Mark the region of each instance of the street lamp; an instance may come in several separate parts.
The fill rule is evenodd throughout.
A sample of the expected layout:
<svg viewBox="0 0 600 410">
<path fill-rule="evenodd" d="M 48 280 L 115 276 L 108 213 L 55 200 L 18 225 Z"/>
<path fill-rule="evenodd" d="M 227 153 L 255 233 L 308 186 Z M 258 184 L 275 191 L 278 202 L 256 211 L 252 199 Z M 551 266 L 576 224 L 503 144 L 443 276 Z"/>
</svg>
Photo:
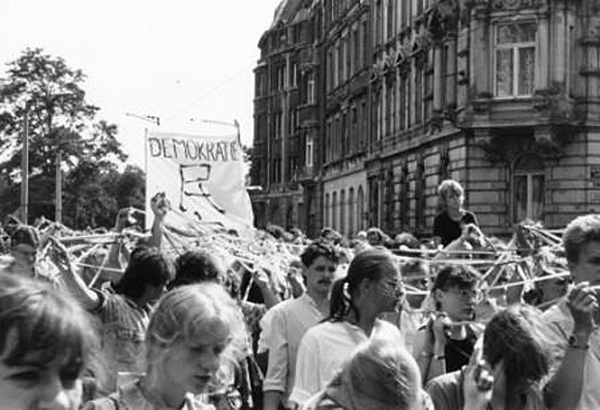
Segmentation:
<svg viewBox="0 0 600 410">
<path fill-rule="evenodd" d="M 23 132 L 22 155 L 21 167 L 22 169 L 21 176 L 22 174 L 21 191 L 21 219 L 23 223 L 27 224 L 28 220 L 29 190 L 29 128 L 28 124 L 29 110 L 29 102 L 26 102 L 23 121 Z"/>
</svg>

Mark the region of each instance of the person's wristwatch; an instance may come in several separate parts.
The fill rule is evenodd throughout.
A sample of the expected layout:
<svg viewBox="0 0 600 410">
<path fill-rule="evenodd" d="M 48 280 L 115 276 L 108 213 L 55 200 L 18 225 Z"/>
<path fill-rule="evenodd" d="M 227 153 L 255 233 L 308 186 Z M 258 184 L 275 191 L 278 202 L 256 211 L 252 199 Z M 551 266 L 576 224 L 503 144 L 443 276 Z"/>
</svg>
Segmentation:
<svg viewBox="0 0 600 410">
<path fill-rule="evenodd" d="M 587 349 L 589 348 L 589 344 L 587 339 L 584 340 L 581 336 L 575 333 L 572 333 L 568 340 L 568 347 L 576 349 Z"/>
</svg>

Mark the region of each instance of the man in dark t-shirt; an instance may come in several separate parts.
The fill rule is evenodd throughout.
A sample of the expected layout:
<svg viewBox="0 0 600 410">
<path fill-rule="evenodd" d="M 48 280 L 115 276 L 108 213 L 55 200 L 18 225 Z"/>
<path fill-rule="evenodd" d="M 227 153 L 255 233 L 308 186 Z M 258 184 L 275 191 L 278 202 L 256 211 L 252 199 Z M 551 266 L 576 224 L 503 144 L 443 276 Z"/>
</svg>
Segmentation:
<svg viewBox="0 0 600 410">
<path fill-rule="evenodd" d="M 470 224 L 479 225 L 475 214 L 467 210 L 462 210 L 461 220 L 457 221 L 451 219 L 446 210 L 441 212 L 434 218 L 433 237 L 441 237 L 441 244 L 445 247 L 453 241 L 457 239 L 461 236 L 464 226 Z"/>
<path fill-rule="evenodd" d="M 464 191 L 461 185 L 457 181 L 451 180 L 444 180 L 438 188 L 439 199 L 442 211 L 436 215 L 434 220 L 433 235 L 436 246 L 441 245 L 446 246 L 461 236 L 464 227 L 470 224 L 479 225 L 475 214 L 462 208 L 464 200 Z"/>
</svg>

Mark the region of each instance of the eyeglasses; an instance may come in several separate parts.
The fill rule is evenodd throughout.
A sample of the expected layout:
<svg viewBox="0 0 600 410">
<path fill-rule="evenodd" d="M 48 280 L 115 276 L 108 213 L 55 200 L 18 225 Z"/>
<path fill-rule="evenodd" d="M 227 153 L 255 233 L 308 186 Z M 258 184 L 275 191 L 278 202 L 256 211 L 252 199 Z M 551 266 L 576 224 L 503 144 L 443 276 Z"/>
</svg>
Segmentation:
<svg viewBox="0 0 600 410">
<path fill-rule="evenodd" d="M 463 300 L 469 300 L 473 299 L 473 300 L 477 301 L 481 299 L 482 295 L 481 291 L 477 290 L 465 289 L 458 290 L 460 289 L 449 289 L 444 291 L 458 296 Z"/>
</svg>

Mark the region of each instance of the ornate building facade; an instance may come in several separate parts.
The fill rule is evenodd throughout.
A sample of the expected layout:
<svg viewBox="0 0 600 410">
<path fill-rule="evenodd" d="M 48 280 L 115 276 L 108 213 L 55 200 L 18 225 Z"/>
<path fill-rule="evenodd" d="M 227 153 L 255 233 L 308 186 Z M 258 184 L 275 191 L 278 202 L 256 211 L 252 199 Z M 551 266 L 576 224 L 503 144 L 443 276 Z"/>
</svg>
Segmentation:
<svg viewBox="0 0 600 410">
<path fill-rule="evenodd" d="M 287 0 L 282 2 L 276 10 L 272 26 L 264 33 L 259 42 L 261 57 L 255 69 L 254 138 L 251 171 L 251 180 L 256 189 L 251 192 L 256 224 L 260 228 L 272 223 L 286 228 L 299 227 L 312 234 L 321 224 L 321 185 L 314 180 L 320 165 L 318 100 L 319 80 L 316 41 L 319 33 L 317 19 L 319 15 L 313 7 L 319 2 L 302 0 Z"/>
<path fill-rule="evenodd" d="M 423 236 L 430 235 L 433 218 L 438 209 L 436 188 L 443 179 L 454 178 L 466 187 L 467 207 L 476 213 L 485 232 L 494 235 L 508 234 L 514 224 L 527 218 L 538 220 L 548 227 L 561 227 L 578 214 L 600 211 L 600 6 L 596 0 L 389 0 L 351 1 L 321 0 L 310 5 L 316 24 L 314 33 L 320 73 L 314 146 L 318 148 L 321 164 L 313 168 L 315 185 L 313 203 L 320 205 L 321 224 L 330 225 L 349 235 L 366 226 L 379 226 L 389 233 L 408 231 Z M 365 21 L 368 33 L 360 34 Z M 358 41 L 353 41 L 356 26 Z"/>
</svg>

